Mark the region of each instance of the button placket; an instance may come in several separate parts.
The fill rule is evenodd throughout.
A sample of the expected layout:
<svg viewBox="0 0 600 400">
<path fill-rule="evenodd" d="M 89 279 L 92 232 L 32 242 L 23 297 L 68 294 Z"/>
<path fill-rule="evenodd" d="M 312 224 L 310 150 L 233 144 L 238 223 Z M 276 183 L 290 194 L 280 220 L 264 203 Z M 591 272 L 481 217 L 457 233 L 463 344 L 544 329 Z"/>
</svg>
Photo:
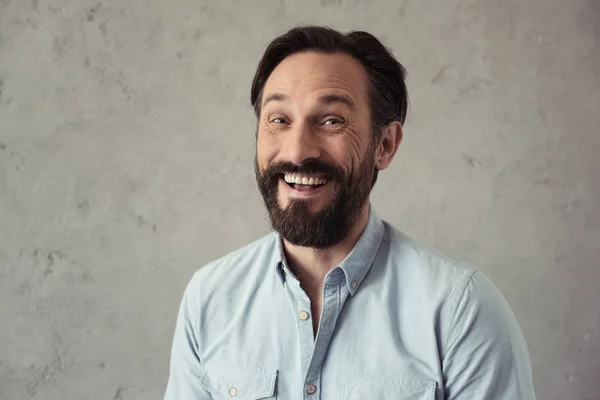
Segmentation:
<svg viewBox="0 0 600 400">
<path fill-rule="evenodd" d="M 310 384 L 306 386 L 306 393 L 310 395 L 312 395 L 316 393 L 317 389 L 315 385 L 314 384 Z"/>
<path fill-rule="evenodd" d="M 302 311 L 298 313 L 300 321 L 301 320 L 304 321 L 308 320 L 310 316 L 308 312 L 304 311 Z"/>
<path fill-rule="evenodd" d="M 342 309 L 344 303 L 349 294 L 347 287 L 342 280 L 332 279 L 325 282 L 323 290 L 323 306 L 319 330 L 315 339 L 315 349 L 307 373 L 305 383 L 305 399 L 316 399 L 321 397 L 322 388 L 320 384 L 320 380 L 322 372 L 322 365 L 328 345 L 333 334 L 337 319 Z"/>
<path fill-rule="evenodd" d="M 313 327 L 311 321 L 311 314 L 306 310 L 310 310 L 311 306 L 309 298 L 300 286 L 299 282 L 295 279 L 288 279 L 285 286 L 285 291 L 295 314 L 296 323 L 298 330 L 299 347 L 303 376 L 307 375 L 309 366 L 314 350 L 314 338 Z M 303 385 L 301 390 L 305 392 L 306 386 Z"/>
</svg>

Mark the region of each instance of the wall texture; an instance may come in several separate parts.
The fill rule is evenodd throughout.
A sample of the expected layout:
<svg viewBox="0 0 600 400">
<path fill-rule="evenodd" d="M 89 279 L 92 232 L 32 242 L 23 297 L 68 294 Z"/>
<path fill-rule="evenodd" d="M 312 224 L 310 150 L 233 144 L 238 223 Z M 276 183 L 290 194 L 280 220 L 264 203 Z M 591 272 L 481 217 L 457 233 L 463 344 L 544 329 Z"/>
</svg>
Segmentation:
<svg viewBox="0 0 600 400">
<path fill-rule="evenodd" d="M 600 399 L 600 4 L 599 0 L 449 0 L 368 1 L 364 0 L 242 1 L 176 0 L 0 0 L 0 399 L 153 399 L 162 397 L 168 373 L 168 356 L 177 307 L 185 284 L 199 266 L 269 231 L 253 175 L 254 118 L 248 102 L 250 82 L 257 62 L 268 41 L 294 24 L 320 23 L 343 30 L 366 29 L 384 40 L 408 69 L 412 104 L 404 141 L 392 168 L 382 173 L 372 198 L 379 214 L 406 233 L 486 271 L 512 304 L 529 343 L 539 400 Z"/>
</svg>

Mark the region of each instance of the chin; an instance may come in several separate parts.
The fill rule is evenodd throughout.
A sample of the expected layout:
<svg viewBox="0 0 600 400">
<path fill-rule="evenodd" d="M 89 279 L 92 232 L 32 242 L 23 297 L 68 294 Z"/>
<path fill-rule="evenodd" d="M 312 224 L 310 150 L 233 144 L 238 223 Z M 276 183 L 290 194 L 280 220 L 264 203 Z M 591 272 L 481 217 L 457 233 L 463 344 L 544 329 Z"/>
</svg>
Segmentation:
<svg viewBox="0 0 600 400">
<path fill-rule="evenodd" d="M 327 203 L 319 199 L 309 199 L 287 198 L 279 199 L 279 205 L 282 210 L 287 210 L 291 202 L 301 203 L 306 204 L 309 211 L 314 214 L 321 211 L 326 207 Z"/>
</svg>

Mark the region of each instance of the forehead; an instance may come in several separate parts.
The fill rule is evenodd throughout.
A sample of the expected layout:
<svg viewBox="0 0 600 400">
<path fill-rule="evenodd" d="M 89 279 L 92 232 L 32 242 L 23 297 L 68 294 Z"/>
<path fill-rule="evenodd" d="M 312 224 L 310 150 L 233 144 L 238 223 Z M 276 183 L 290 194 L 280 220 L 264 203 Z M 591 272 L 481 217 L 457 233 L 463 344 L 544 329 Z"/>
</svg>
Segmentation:
<svg viewBox="0 0 600 400">
<path fill-rule="evenodd" d="M 263 102 L 271 93 L 280 93 L 294 100 L 308 100 L 312 97 L 316 97 L 329 94 L 340 94 L 348 96 L 356 103 L 366 103 L 368 94 L 368 77 L 366 71 L 359 61 L 349 55 L 343 53 L 327 54 L 312 52 L 294 54 L 284 59 L 273 71 L 266 82 L 263 95 Z"/>
</svg>

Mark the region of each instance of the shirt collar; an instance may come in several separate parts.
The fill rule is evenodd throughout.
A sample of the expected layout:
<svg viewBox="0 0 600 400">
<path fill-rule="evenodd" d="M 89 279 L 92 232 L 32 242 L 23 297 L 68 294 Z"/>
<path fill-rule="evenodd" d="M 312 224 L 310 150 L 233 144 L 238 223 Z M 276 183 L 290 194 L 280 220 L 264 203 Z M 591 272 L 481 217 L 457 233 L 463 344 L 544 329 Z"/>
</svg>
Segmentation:
<svg viewBox="0 0 600 400">
<path fill-rule="evenodd" d="M 281 236 L 276 232 L 273 233 L 275 239 L 275 243 L 274 260 L 275 264 L 277 267 L 277 272 L 282 282 L 285 283 L 286 279 L 286 274 L 287 264 L 283 247 L 283 242 Z"/>
<path fill-rule="evenodd" d="M 384 225 L 377 215 L 372 204 L 369 207 L 369 216 L 367 224 L 356 245 L 348 255 L 339 265 L 346 277 L 346 283 L 349 291 L 352 296 L 355 294 L 374 262 L 382 242 L 384 235 Z"/>
<path fill-rule="evenodd" d="M 347 288 L 352 297 L 355 294 L 374 262 L 384 236 L 384 227 L 383 223 L 376 213 L 373 206 L 370 203 L 368 221 L 357 243 L 348 255 L 337 267 L 341 269 L 345 275 Z M 286 279 L 286 262 L 282 239 L 279 234 L 275 234 L 276 240 L 276 247 L 274 256 L 277 267 L 278 273 L 284 283 Z M 335 267 L 330 273 L 336 269 Z"/>
</svg>

